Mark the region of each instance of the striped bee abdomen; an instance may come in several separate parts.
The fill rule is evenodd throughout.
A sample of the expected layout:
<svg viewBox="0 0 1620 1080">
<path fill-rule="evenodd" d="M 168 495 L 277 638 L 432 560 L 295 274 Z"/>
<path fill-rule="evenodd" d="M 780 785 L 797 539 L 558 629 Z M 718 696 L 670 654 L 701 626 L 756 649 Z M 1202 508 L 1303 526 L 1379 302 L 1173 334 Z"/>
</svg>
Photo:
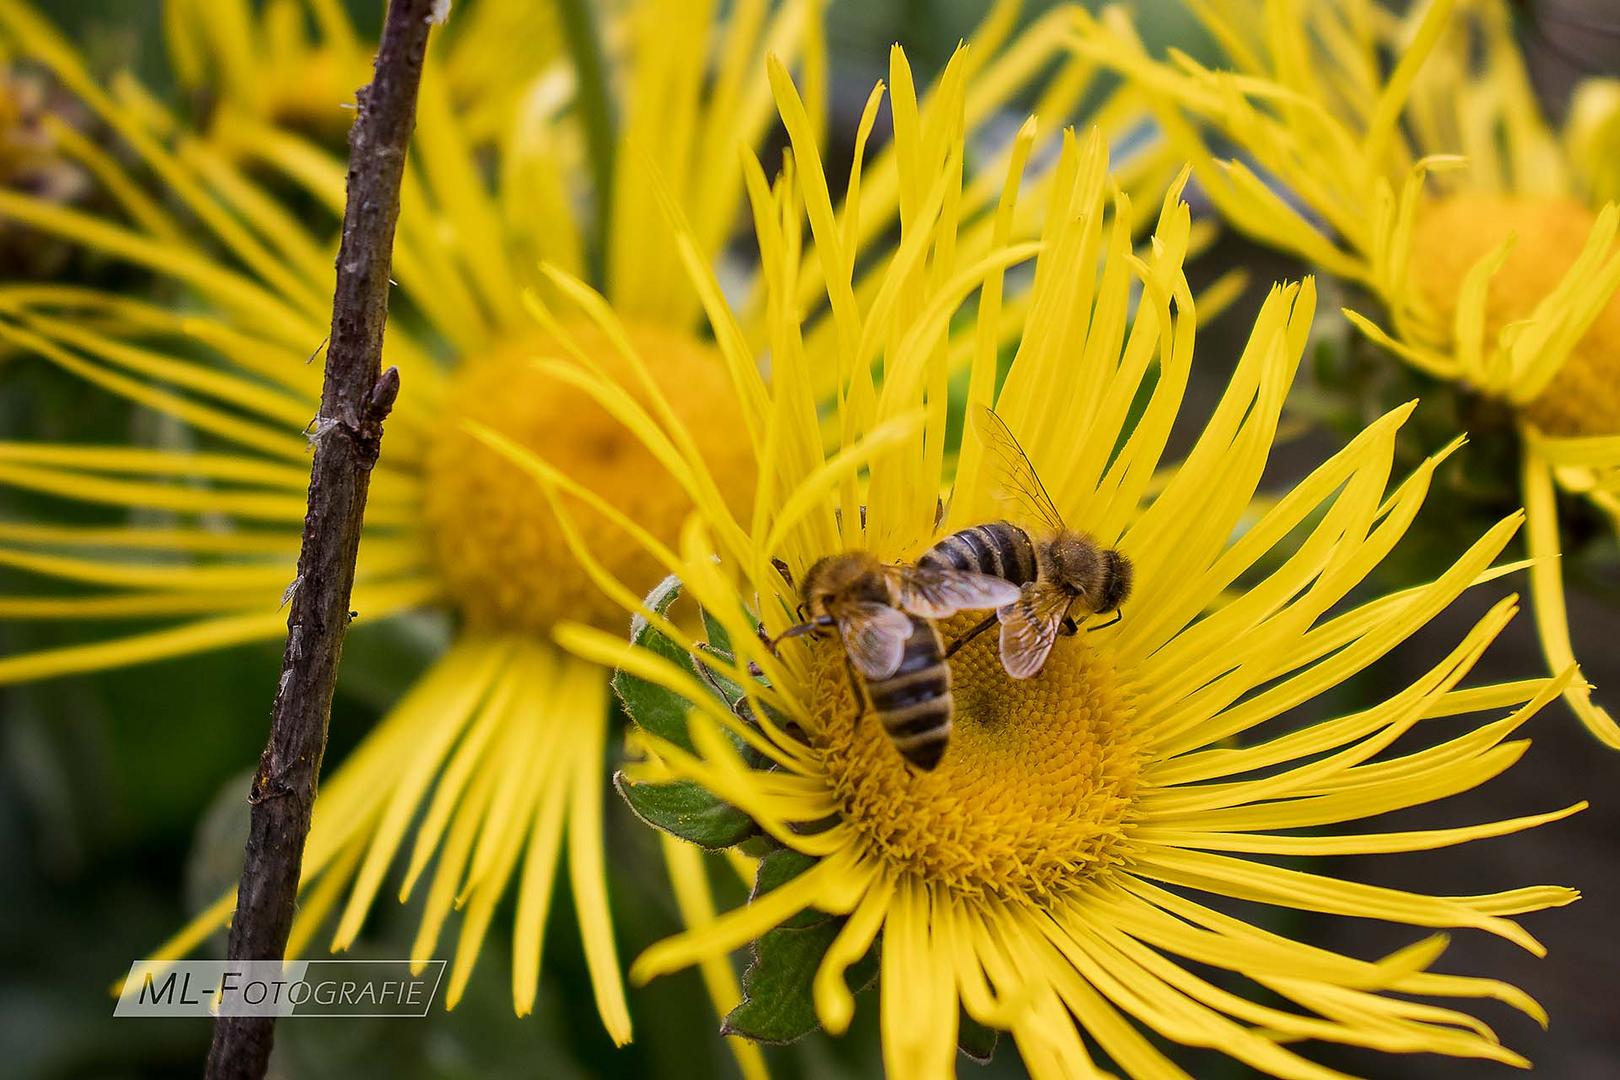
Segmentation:
<svg viewBox="0 0 1620 1080">
<path fill-rule="evenodd" d="M 949 666 L 943 658 L 943 644 L 936 628 L 924 618 L 912 617 L 912 633 L 905 645 L 902 660 L 894 675 L 884 679 L 866 681 L 866 690 L 873 712 L 900 753 L 913 767 L 931 771 L 943 757 L 950 736 L 954 709 Z"/>
<path fill-rule="evenodd" d="M 944 538 L 917 559 L 920 566 L 988 574 L 1021 586 L 1034 581 L 1039 570 L 1033 542 L 1024 530 L 1005 520 L 965 528 Z"/>
</svg>

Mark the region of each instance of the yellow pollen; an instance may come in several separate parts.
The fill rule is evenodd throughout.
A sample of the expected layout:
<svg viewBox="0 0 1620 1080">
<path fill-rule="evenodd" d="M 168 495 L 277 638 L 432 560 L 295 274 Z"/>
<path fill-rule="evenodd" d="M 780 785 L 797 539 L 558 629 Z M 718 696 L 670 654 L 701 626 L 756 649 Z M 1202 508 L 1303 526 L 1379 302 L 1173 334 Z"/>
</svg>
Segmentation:
<svg viewBox="0 0 1620 1080">
<path fill-rule="evenodd" d="M 629 616 L 597 590 L 578 566 L 536 480 L 462 427 L 462 420 L 476 421 L 506 436 L 593 491 L 671 547 L 691 506 L 688 497 L 638 440 L 584 392 L 550 377 L 535 365 L 536 358 L 565 358 L 569 355 L 549 337 L 539 336 L 462 363 L 446 395 L 443 429 L 424 459 L 423 514 L 446 588 L 473 628 L 545 632 L 562 617 L 622 633 Z M 631 327 L 627 334 L 675 412 L 688 427 L 729 506 L 745 509 L 754 484 L 753 454 L 740 424 L 740 410 L 721 357 L 713 348 L 679 332 Z M 564 500 L 591 553 L 616 579 L 644 593 L 666 573 L 624 530 L 575 498 Z M 569 335 L 624 387 L 633 386 L 629 365 L 598 331 L 576 326 Z"/>
<path fill-rule="evenodd" d="M 1486 307 L 1486 342 L 1492 341 L 1504 327 L 1527 316 L 1556 287 L 1582 250 L 1595 220 L 1589 208 L 1571 199 L 1459 194 L 1433 202 L 1420 220 L 1414 234 L 1413 273 L 1429 302 L 1449 327 L 1455 317 L 1459 290 L 1467 272 L 1512 234 L 1518 238 L 1501 271 L 1491 280 Z M 1525 417 L 1549 434 L 1567 436 L 1620 434 L 1620 297 L 1612 297 L 1572 352 L 1568 361 L 1538 397 L 1522 408 Z"/>
<path fill-rule="evenodd" d="M 1141 749 L 1130 728 L 1132 700 L 1107 655 L 1078 637 L 1060 639 L 1041 673 L 1026 681 L 1011 680 L 1001 668 L 994 628 L 952 657 L 955 726 L 945 758 L 932 773 L 907 766 L 869 710 L 858 716 L 840 644 L 830 639 L 814 644 L 810 683 L 817 733 L 812 737 L 847 824 L 866 839 L 871 855 L 920 880 L 966 894 L 1028 899 L 1075 887 L 1121 861 L 1137 788 Z M 977 612 L 939 624 L 946 643 L 978 621 Z"/>
</svg>

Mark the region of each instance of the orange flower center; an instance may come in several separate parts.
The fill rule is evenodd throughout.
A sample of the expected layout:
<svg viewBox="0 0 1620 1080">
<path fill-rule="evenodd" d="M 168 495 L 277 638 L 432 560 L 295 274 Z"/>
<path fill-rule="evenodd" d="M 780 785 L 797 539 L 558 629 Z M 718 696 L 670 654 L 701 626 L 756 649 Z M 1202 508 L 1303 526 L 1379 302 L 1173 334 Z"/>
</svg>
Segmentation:
<svg viewBox="0 0 1620 1080">
<path fill-rule="evenodd" d="M 519 629 L 542 634 L 564 617 L 621 633 L 629 615 L 596 588 L 570 552 L 564 532 L 537 480 L 467 430 L 460 421 L 471 420 L 501 433 L 596 494 L 671 547 L 690 508 L 689 499 L 647 449 L 589 395 L 543 372 L 535 360 L 569 356 L 554 340 L 541 336 L 467 362 L 455 373 L 447 395 L 445 425 L 424 462 L 424 515 L 442 578 L 471 626 L 481 629 Z M 723 495 L 734 508 L 746 506 L 754 484 L 752 452 L 738 422 L 739 406 L 720 355 L 709 346 L 678 332 L 631 326 L 628 336 L 675 412 L 689 428 Z M 666 571 L 617 525 L 573 496 L 562 500 L 588 551 L 618 580 L 646 592 Z M 575 326 L 569 334 L 623 387 L 633 386 L 629 364 L 598 331 Z"/>
<path fill-rule="evenodd" d="M 1559 284 L 1586 244 L 1595 217 L 1587 207 L 1571 199 L 1458 194 L 1431 203 L 1416 226 L 1412 259 L 1413 277 L 1438 315 L 1450 327 L 1456 315 L 1459 290 L 1468 271 L 1512 235 L 1518 239 L 1501 270 L 1492 279 L 1486 301 L 1486 342 L 1491 342 L 1506 326 L 1529 317 L 1539 303 Z M 1548 434 L 1564 436 L 1620 434 L 1620 296 L 1611 297 L 1555 377 L 1536 398 L 1521 408 L 1524 416 Z"/>
<path fill-rule="evenodd" d="M 812 737 L 847 824 L 863 836 L 872 853 L 901 871 L 965 894 L 1027 899 L 1078 885 L 1122 859 L 1125 834 L 1138 789 L 1141 748 L 1130 728 L 1131 697 L 1106 655 L 1080 637 L 1060 638 L 1043 670 L 1031 680 L 1011 680 L 1000 667 L 997 633 L 992 629 L 952 658 L 954 729 L 944 760 L 930 773 L 908 767 L 869 709 L 858 712 L 840 645 L 831 639 L 815 645 L 810 682 L 818 729 Z M 938 624 L 947 644 L 979 620 L 973 613 Z"/>
</svg>

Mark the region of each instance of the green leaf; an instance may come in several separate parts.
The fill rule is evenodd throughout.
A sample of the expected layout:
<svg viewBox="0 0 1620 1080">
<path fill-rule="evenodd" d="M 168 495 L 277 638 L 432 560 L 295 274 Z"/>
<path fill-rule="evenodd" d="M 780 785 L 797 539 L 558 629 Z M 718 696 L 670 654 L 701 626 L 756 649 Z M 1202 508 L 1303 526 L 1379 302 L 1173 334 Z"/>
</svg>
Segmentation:
<svg viewBox="0 0 1620 1080">
<path fill-rule="evenodd" d="M 762 860 L 757 870 L 755 885 L 751 899 L 756 899 L 782 886 L 812 867 L 817 860 L 813 857 L 790 849 L 782 848 Z"/>
<path fill-rule="evenodd" d="M 754 943 L 754 957 L 743 976 L 743 1001 L 729 1013 L 722 1024 L 722 1033 L 739 1035 L 755 1041 L 774 1044 L 790 1043 L 818 1028 L 811 990 L 816 969 L 842 927 L 843 920 L 830 920 L 808 928 L 778 928 L 767 932 Z"/>
<path fill-rule="evenodd" d="M 683 586 L 678 576 L 672 574 L 667 576 L 647 594 L 643 601 L 644 605 L 662 617 L 667 617 L 670 608 L 680 596 Z M 647 619 L 638 611 L 632 615 L 631 626 L 631 641 L 637 641 L 648 633 L 653 632 Z"/>
<path fill-rule="evenodd" d="M 813 1003 L 813 981 L 826 953 L 848 920 L 843 917 L 827 918 L 809 927 L 779 927 L 767 932 L 753 944 L 753 959 L 742 977 L 743 1001 L 726 1016 L 721 1033 L 738 1035 L 757 1042 L 780 1044 L 792 1042 L 820 1027 Z M 874 985 L 879 971 L 878 951 L 875 943 L 859 961 L 849 967 L 843 976 L 857 993 Z"/>
<path fill-rule="evenodd" d="M 690 705 L 685 699 L 661 686 L 620 670 L 615 672 L 611 684 L 626 713 L 632 721 L 645 730 L 688 751 L 693 749 L 687 729 L 687 715 Z M 650 625 L 638 612 L 631 621 L 631 643 L 675 663 L 685 671 L 693 671 L 691 660 L 676 643 Z M 681 581 L 672 574 L 650 592 L 645 601 L 646 607 L 665 616 L 681 591 Z"/>
<path fill-rule="evenodd" d="M 992 1061 L 999 1037 L 999 1031 L 978 1022 L 963 1012 L 959 1019 L 958 1045 L 961 1052 L 979 1064 L 988 1064 Z"/>
<path fill-rule="evenodd" d="M 677 781 L 661 784 L 632 782 L 619 772 L 614 778 L 615 786 L 636 814 L 649 825 L 710 850 L 718 850 L 733 846 L 758 832 L 758 827 L 746 813 L 717 798 L 701 786 L 689 781 Z"/>
<path fill-rule="evenodd" d="M 612 687 L 628 717 L 645 730 L 688 751 L 694 750 L 686 724 L 691 702 L 661 686 L 621 670 L 612 677 Z M 687 673 L 695 675 L 726 708 L 752 724 L 752 712 L 745 701 L 744 687 L 687 654 L 679 645 L 649 624 L 638 612 L 631 621 L 631 643 L 669 661 Z M 672 574 L 651 591 L 644 601 L 648 608 L 665 617 L 682 592 L 682 582 Z M 752 766 L 764 765 L 763 758 L 734 734 L 728 733 L 731 742 Z M 712 641 L 715 633 L 729 646 L 724 630 L 705 613 L 703 617 L 711 635 L 710 645 L 729 660 L 730 653 Z"/>
<path fill-rule="evenodd" d="M 778 848 L 761 858 L 750 902 L 779 887 L 801 874 L 815 864 L 816 859 L 788 848 Z M 829 922 L 833 916 L 810 907 L 786 919 L 781 925 L 787 928 L 805 928 Z"/>
<path fill-rule="evenodd" d="M 700 614 L 705 630 L 707 640 L 710 646 L 719 651 L 728 655 L 736 655 L 729 633 L 723 625 L 705 608 L 700 608 Z"/>
<path fill-rule="evenodd" d="M 708 664 L 700 662 L 694 665 L 700 678 L 716 696 L 723 700 L 732 711 L 741 714 L 740 710 L 746 709 L 744 687 Z M 711 643 L 711 651 L 716 653 L 718 659 L 730 660 L 732 654 L 713 648 Z"/>
<path fill-rule="evenodd" d="M 706 608 L 699 608 L 707 639 L 707 649 L 726 661 L 735 661 L 737 655 L 729 630 Z M 746 706 L 740 705 L 745 696 L 745 687 L 723 674 L 699 663 L 699 673 L 710 686 L 736 711 L 741 715 Z M 758 628 L 759 623 L 746 608 L 739 608 L 739 611 L 752 627 Z"/>
<path fill-rule="evenodd" d="M 813 980 L 827 950 L 848 920 L 809 908 L 788 918 L 754 942 L 752 959 L 743 977 L 743 1001 L 727 1016 L 722 1030 L 764 1043 L 784 1043 L 796 1040 L 819 1026 L 814 1010 L 812 990 Z M 750 901 L 756 900 L 793 880 L 814 865 L 817 859 L 786 848 L 777 848 L 761 859 Z M 876 946 L 844 974 L 852 988 L 864 989 L 876 979 L 878 967 Z"/>
</svg>

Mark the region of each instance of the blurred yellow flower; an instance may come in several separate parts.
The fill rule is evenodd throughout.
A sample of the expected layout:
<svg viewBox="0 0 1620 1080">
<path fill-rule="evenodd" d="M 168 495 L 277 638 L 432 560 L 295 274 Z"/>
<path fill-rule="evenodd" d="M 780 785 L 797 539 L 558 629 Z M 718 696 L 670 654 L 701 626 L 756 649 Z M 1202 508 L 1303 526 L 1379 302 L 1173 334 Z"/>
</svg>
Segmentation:
<svg viewBox="0 0 1620 1080">
<path fill-rule="evenodd" d="M 41 81 L 8 68 L 0 71 L 0 186 L 31 191 L 53 201 L 67 201 L 86 187 L 84 173 L 69 163 L 60 147 L 64 132 L 69 139 L 77 134 L 66 119 L 55 114 L 55 107 L 60 103 L 50 101 L 48 91 Z"/>
<path fill-rule="evenodd" d="M 1620 91 L 1612 81 L 1591 82 L 1580 91 L 1568 129 L 1556 133 L 1542 114 L 1512 35 L 1512 14 L 1504 0 L 1423 0 L 1404 17 L 1377 0 L 1274 4 L 1256 0 L 1206 0 L 1193 6 L 1223 52 L 1229 70 L 1210 70 L 1179 54 L 1164 62 L 1148 57 L 1117 11 L 1076 38 L 1081 53 L 1113 63 L 1161 99 L 1163 124 L 1177 150 L 1197 163 L 1199 178 L 1224 217 L 1241 230 L 1372 292 L 1382 306 L 1388 328 L 1364 314 L 1346 313 L 1363 332 L 1419 369 L 1509 405 L 1522 441 L 1522 489 L 1529 516 L 1532 592 L 1541 639 L 1553 671 L 1574 661 L 1563 594 L 1555 486 L 1585 497 L 1620 529 L 1620 215 L 1616 208 Z M 1578 678 L 1564 696 L 1588 728 L 1606 744 L 1620 749 L 1620 729 Z M 1213 161 L 1210 138 L 1216 133 L 1236 146 L 1246 161 Z"/>
<path fill-rule="evenodd" d="M 209 109 L 208 134 L 219 145 L 245 152 L 254 126 L 269 124 L 337 142 L 347 134 L 356 90 L 370 80 L 374 42 L 362 40 L 340 0 L 163 0 L 163 28 L 174 75 L 183 89 L 204 99 Z M 535 78 L 559 59 L 563 45 L 551 3 L 482 2 L 462 4 L 435 45 L 449 97 L 465 138 L 481 144 L 499 135 Z"/>
<path fill-rule="evenodd" d="M 500 898 L 515 890 L 514 1008 L 532 1009 L 554 877 L 565 864 L 603 1024 L 618 1043 L 631 1037 L 604 880 L 601 800 L 609 702 L 603 673 L 552 648 L 542 632 L 563 615 L 618 627 L 622 617 L 569 568 L 552 516 L 520 489 L 517 472 L 460 433 L 458 419 L 472 416 L 527 444 L 573 455 L 578 472 L 660 533 L 672 536 L 687 505 L 647 455 L 581 393 L 542 372 L 531 357 L 564 355 L 558 334 L 526 310 L 525 290 L 548 293 L 540 261 L 583 274 L 587 248 L 576 156 L 552 152 L 559 140 L 577 139 L 570 81 L 543 75 L 523 116 L 498 133 L 496 184 L 486 183 L 447 72 L 429 57 L 393 263 L 397 289 L 384 362 L 400 367 L 404 385 L 376 468 L 353 604 L 367 621 L 414 608 L 445 607 L 461 616 L 453 645 L 323 785 L 304 867 L 305 892 L 290 948 L 299 953 L 335 912 L 334 949 L 352 945 L 395 860 L 408 854 L 399 896 L 425 887 L 427 903 L 411 956 L 420 964 L 436 953 L 452 906 L 462 913 L 445 1001 L 460 1000 Z M 92 590 L 0 599 L 6 618 L 163 619 L 172 625 L 0 660 L 0 682 L 40 678 L 219 648 L 286 632 L 278 600 L 290 579 L 304 512 L 309 423 L 319 396 L 321 365 L 309 362 L 326 332 L 344 163 L 270 115 L 235 115 L 233 153 L 184 129 L 124 75 L 106 92 L 65 40 L 23 3 L 0 4 L 0 28 L 18 56 L 43 65 L 119 136 L 139 167 L 106 166 L 127 221 L 66 209 L 21 193 L 0 193 L 0 214 L 172 279 L 184 298 L 172 306 L 67 284 L 0 287 L 0 338 L 105 390 L 180 420 L 189 434 L 174 447 L 11 445 L 0 451 L 0 482 L 116 511 L 104 527 L 13 521 L 0 524 L 5 564 Z M 713 257 L 725 243 L 743 182 L 733 147 L 759 139 L 770 116 L 760 69 L 767 49 L 821 67 L 817 5 L 745 3 L 726 21 L 692 20 L 683 4 L 645 2 L 625 13 L 635 43 L 622 74 L 631 99 L 621 141 L 662 172 L 702 229 L 697 251 Z M 612 303 L 661 358 L 659 380 L 689 420 L 737 411 L 716 352 L 697 337 L 675 247 L 641 227 L 655 214 L 651 190 L 627 167 L 614 194 L 608 258 Z M 746 494 L 752 469 L 713 426 L 706 444 L 724 489 Z M 225 922 L 235 903 L 224 896 L 161 953 L 183 955 Z M 657 568 L 623 544 L 613 564 L 629 578 Z M 273 193 L 288 188 L 323 212 L 296 211 Z M 145 174 L 163 183 L 163 200 L 142 193 Z M 588 342 L 611 364 L 614 343 Z"/>
<path fill-rule="evenodd" d="M 434 956 L 452 907 L 463 913 L 445 999 L 460 1000 L 499 900 L 516 888 L 513 1003 L 521 1014 L 535 1002 L 544 925 L 563 851 L 602 1020 L 616 1041 L 630 1038 L 603 872 L 601 791 L 609 717 L 607 673 L 552 646 L 550 628 L 565 617 L 618 633 L 625 617 L 573 564 L 562 527 L 519 470 L 470 433 L 474 424 L 561 463 L 583 492 L 575 506 L 589 551 L 618 577 L 645 587 L 659 576 L 658 562 L 589 507 L 592 498 L 671 543 L 695 496 L 743 515 L 756 488 L 748 409 L 733 387 L 765 351 L 766 295 L 756 288 L 747 326 L 710 341 L 698 320 L 705 298 L 683 269 L 720 259 L 759 167 L 737 151 L 758 142 L 773 118 L 763 58 L 777 54 L 817 86 L 803 130 L 818 130 L 824 60 L 815 0 L 705 4 L 639 0 L 619 15 L 610 81 L 622 103 L 612 192 L 591 189 L 571 71 L 550 69 L 521 91 L 524 107 L 481 148 L 438 49 L 429 50 L 393 260 L 396 288 L 385 352 L 404 380 L 373 477 L 353 603 L 367 624 L 408 609 L 448 610 L 458 619 L 454 644 L 321 785 L 292 945 L 295 954 L 336 914 L 333 949 L 352 945 L 393 864 L 407 860 L 399 896 L 427 890 L 414 960 Z M 0 447 L 0 482 L 108 513 L 105 524 L 0 521 L 0 563 L 77 590 L 0 596 L 0 618 L 158 621 L 91 642 L 0 658 L 0 683 L 67 675 L 283 636 L 278 600 L 290 580 L 305 509 L 306 425 L 316 410 L 322 369 L 313 360 L 327 328 L 344 164 L 273 112 L 238 111 L 229 148 L 181 124 L 124 73 L 103 84 L 48 22 L 19 0 L 0 0 L 0 34 L 18 55 L 45 67 L 120 139 L 119 157 L 98 151 L 93 171 L 117 209 L 102 216 L 0 191 L 0 215 L 158 275 L 178 296 L 169 303 L 66 284 L 0 286 L 0 341 L 174 421 L 177 443 L 162 447 L 13 444 Z M 1076 16 L 1059 8 L 1014 37 L 1016 4 L 998 3 L 936 92 L 968 101 L 964 124 L 977 136 L 1005 100 L 1036 84 L 1054 112 L 1076 108 L 1098 68 L 1063 51 L 1059 31 Z M 840 240 L 825 250 L 786 241 L 796 292 L 810 304 L 858 241 L 878 249 L 920 180 L 888 149 L 850 187 Z M 584 363 L 691 429 L 705 485 L 685 485 L 582 386 Z M 966 250 L 989 248 L 997 184 L 974 177 L 950 190 Z M 235 901 L 224 896 L 163 950 L 182 956 L 224 923 Z M 840 323 L 822 310 L 812 355 L 830 355 Z M 1041 148 L 983 136 L 988 163 Z M 738 992 L 723 958 L 705 970 L 720 999 Z M 1137 159 L 1141 183 L 1165 183 L 1167 167 L 1149 152 Z M 576 284 L 597 261 L 605 267 L 604 296 Z M 705 898 L 683 885 L 682 913 L 700 920 Z M 881 279 L 863 272 L 852 291 L 869 303 Z M 863 142 L 879 120 L 876 96 L 860 120 Z M 667 226 L 661 198 L 687 223 L 678 238 Z M 589 227 L 604 199 L 610 211 L 601 237 Z M 916 110 L 894 118 L 909 138 Z M 1105 104 L 1105 114 L 1125 123 L 1129 109 Z"/>
<path fill-rule="evenodd" d="M 963 147 L 960 99 L 939 98 L 898 136 L 902 245 L 867 262 L 822 184 L 818 153 L 787 72 L 771 73 L 796 156 L 776 184 L 750 183 L 770 311 L 771 375 L 763 378 L 737 349 L 731 367 L 758 470 L 751 514 L 703 498 L 675 548 L 639 537 L 736 645 L 734 659 L 710 651 L 612 575 L 577 534 L 574 550 L 606 587 L 713 673 L 746 687 L 750 708 L 738 714 L 704 691 L 687 667 L 594 626 L 559 626 L 562 645 L 687 699 L 690 749 L 648 732 L 652 759 L 626 769 L 629 779 L 693 781 L 745 813 L 807 868 L 741 907 L 651 948 L 631 968 L 637 981 L 729 954 L 808 908 L 847 917 L 814 975 L 815 1012 L 830 1033 L 845 1032 L 856 1006 L 845 973 L 878 938 L 884 1058 L 891 1078 L 950 1075 L 960 1014 L 1010 1033 L 1034 1077 L 1101 1076 L 1094 1049 L 1130 1076 L 1181 1075 L 1149 1036 L 1217 1050 L 1277 1076 L 1333 1076 L 1289 1047 L 1305 1039 L 1525 1064 L 1469 1013 L 1403 997 L 1500 1000 L 1543 1020 L 1537 1004 L 1501 981 L 1429 971 L 1447 940 L 1436 934 L 1379 961 L 1359 960 L 1295 941 L 1186 896 L 1184 889 L 1284 908 L 1493 933 L 1538 954 L 1543 950 L 1510 916 L 1572 902 L 1573 890 L 1538 886 L 1489 895 L 1424 896 L 1265 862 L 1265 857 L 1422 851 L 1537 826 L 1581 807 L 1440 831 L 1315 833 L 1469 789 L 1511 766 L 1526 746 L 1511 736 L 1574 675 L 1460 689 L 1480 654 L 1515 613 L 1514 598 L 1497 604 L 1421 678 L 1373 706 L 1332 719 L 1295 712 L 1381 659 L 1492 570 L 1523 516 L 1501 520 L 1436 581 L 1344 605 L 1415 520 L 1439 457 L 1391 485 L 1394 440 L 1411 407 L 1387 414 L 1239 530 L 1255 499 L 1315 308 L 1312 282 L 1276 287 L 1260 312 L 1232 378 L 1186 460 L 1144 506 L 1185 392 L 1198 323 L 1183 266 L 1192 222 L 1176 186 L 1164 202 L 1148 252 L 1132 254 L 1129 199 L 1110 181 L 1102 139 L 1066 133 L 1050 185 L 1020 199 L 1021 154 L 1007 168 L 990 251 L 966 250 L 955 196 Z M 969 408 L 992 405 L 1022 442 L 1062 515 L 1135 562 L 1137 584 L 1120 621 L 1059 639 L 1042 672 L 1023 682 L 1007 677 L 988 634 L 951 660 L 956 726 L 943 762 L 930 773 L 909 768 L 852 690 L 843 648 L 832 636 L 784 642 L 779 656 L 757 638 L 750 611 L 775 635 L 794 622 L 799 598 L 774 560 L 798 578 L 821 556 L 862 547 L 884 560 L 913 559 L 943 532 L 1005 516 L 997 468 L 970 431 L 953 468 L 947 448 L 949 328 L 976 295 Z M 797 288 L 795 240 L 807 222 L 831 268 L 824 298 L 837 324 L 837 440 L 824 447 Z M 700 490 L 706 465 L 673 415 L 600 379 L 595 391 Z M 1031 294 L 1015 313 L 1017 356 L 997 389 L 1005 270 L 1037 254 Z M 544 458 L 487 432 L 558 503 L 582 491 Z M 1437 745 L 1386 753 L 1426 719 L 1496 713 Z M 718 341 L 733 349 L 737 325 L 712 278 L 698 277 Z M 1038 244 L 1011 242 L 1015 204 L 1033 197 L 1043 227 Z M 1197 973 L 1187 962 L 1252 979 L 1263 994 L 1248 998 Z M 871 265 L 878 287 L 864 300 L 852 295 L 851 267 Z M 900 78 L 891 88 L 896 116 L 917 108 Z M 948 516 L 936 523 L 936 495 L 949 488 Z M 973 615 L 940 625 L 953 638 Z"/>
</svg>

